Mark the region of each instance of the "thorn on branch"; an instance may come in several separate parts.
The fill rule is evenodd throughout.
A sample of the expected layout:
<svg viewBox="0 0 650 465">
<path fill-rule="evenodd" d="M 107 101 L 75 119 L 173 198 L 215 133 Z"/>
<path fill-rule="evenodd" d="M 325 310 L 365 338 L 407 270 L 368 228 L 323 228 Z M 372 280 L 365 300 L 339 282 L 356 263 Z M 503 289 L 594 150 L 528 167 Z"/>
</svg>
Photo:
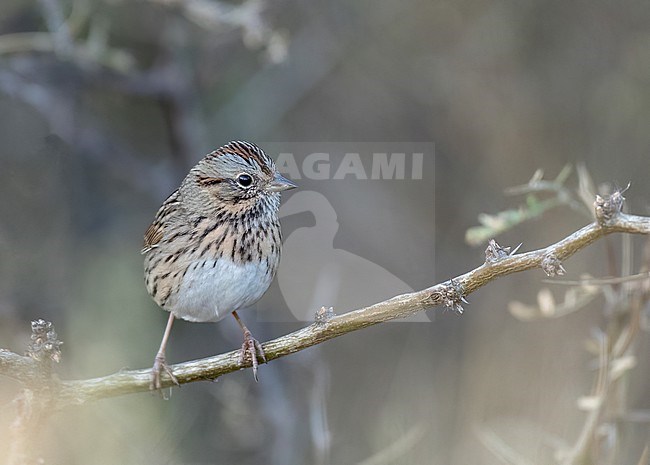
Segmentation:
<svg viewBox="0 0 650 465">
<path fill-rule="evenodd" d="M 464 309 L 462 303 L 468 304 L 468 302 L 464 297 L 464 292 L 461 284 L 452 279 L 445 285 L 442 294 L 442 303 L 448 308 L 460 315 L 464 312 Z"/>
<path fill-rule="evenodd" d="M 595 214 L 598 223 L 602 225 L 606 224 L 621 212 L 625 199 L 622 194 L 630 187 L 629 183 L 626 188 L 617 190 L 609 196 L 601 197 L 600 195 L 596 195 L 596 199 L 594 203 Z"/>
<path fill-rule="evenodd" d="M 561 261 L 553 254 L 550 253 L 543 257 L 541 264 L 541 267 L 548 277 L 563 276 L 566 272 L 566 270 L 563 266 Z"/>
<path fill-rule="evenodd" d="M 323 306 L 316 312 L 315 317 L 315 324 L 325 324 L 335 316 L 335 314 L 332 307 L 327 307 Z"/>
<path fill-rule="evenodd" d="M 61 356 L 60 346 L 64 343 L 58 340 L 58 336 L 54 329 L 53 323 L 41 319 L 31 321 L 31 326 L 32 330 L 31 339 L 27 352 L 28 356 L 38 361 L 49 361 L 60 362 Z"/>
<path fill-rule="evenodd" d="M 491 264 L 496 263 L 515 254 L 518 251 L 522 244 L 520 243 L 511 253 L 511 247 L 503 247 L 498 244 L 494 239 L 490 239 L 488 246 L 485 251 L 485 264 Z"/>
</svg>

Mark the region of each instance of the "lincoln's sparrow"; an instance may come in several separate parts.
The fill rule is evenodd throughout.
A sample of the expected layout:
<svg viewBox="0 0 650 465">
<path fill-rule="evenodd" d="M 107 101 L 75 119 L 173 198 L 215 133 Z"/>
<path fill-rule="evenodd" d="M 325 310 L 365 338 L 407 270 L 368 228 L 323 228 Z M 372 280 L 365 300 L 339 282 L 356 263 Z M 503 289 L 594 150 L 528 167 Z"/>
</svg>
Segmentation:
<svg viewBox="0 0 650 465">
<path fill-rule="evenodd" d="M 253 304 L 266 292 L 278 267 L 281 250 L 281 231 L 277 214 L 280 201 L 280 192 L 297 186 L 277 173 L 274 162 L 256 145 L 240 141 L 233 141 L 206 156 L 189 172 L 178 190 L 172 193 L 162 205 L 144 236 L 145 280 L 148 292 L 159 306 L 170 312 L 166 329 L 154 363 L 151 387 L 157 389 L 161 388 L 161 374 L 163 370 L 177 383 L 165 360 L 165 348 L 174 319 L 179 318 L 196 322 L 216 322 L 232 313 L 243 331 L 244 339 L 240 360 L 251 357 L 254 375 L 257 380 L 258 357 L 265 361 L 263 350 L 240 319 L 236 311 Z"/>
</svg>

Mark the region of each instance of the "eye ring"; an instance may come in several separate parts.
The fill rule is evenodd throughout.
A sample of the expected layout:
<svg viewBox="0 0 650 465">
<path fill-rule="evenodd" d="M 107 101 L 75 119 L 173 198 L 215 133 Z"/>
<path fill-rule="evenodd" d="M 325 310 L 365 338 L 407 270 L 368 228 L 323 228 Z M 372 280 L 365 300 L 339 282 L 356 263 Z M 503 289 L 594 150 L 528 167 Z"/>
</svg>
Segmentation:
<svg viewBox="0 0 650 465">
<path fill-rule="evenodd" d="M 242 173 L 237 176 L 236 180 L 238 184 L 242 187 L 250 187 L 253 181 L 253 178 L 249 175 L 245 173 Z"/>
</svg>

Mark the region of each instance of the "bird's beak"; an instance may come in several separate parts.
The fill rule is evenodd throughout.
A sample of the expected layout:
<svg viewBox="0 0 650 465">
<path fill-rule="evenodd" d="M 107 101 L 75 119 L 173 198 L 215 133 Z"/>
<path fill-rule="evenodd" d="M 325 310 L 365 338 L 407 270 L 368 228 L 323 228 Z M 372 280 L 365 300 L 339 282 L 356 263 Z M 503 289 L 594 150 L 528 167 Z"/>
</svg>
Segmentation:
<svg viewBox="0 0 650 465">
<path fill-rule="evenodd" d="M 267 190 L 273 192 L 278 192 L 295 188 L 298 186 L 278 173 L 276 173 L 274 178 L 272 182 L 268 185 Z"/>
</svg>

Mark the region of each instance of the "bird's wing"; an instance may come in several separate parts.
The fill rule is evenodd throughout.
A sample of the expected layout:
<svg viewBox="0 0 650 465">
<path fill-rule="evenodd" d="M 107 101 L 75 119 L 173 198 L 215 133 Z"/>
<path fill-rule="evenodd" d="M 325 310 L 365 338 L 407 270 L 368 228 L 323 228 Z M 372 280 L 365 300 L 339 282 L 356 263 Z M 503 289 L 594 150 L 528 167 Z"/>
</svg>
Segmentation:
<svg viewBox="0 0 650 465">
<path fill-rule="evenodd" d="M 180 205 L 178 189 L 167 198 L 158 211 L 154 220 L 145 232 L 143 246 L 141 253 L 144 254 L 157 246 L 164 236 L 164 227 L 167 219 L 177 210 Z"/>
</svg>

